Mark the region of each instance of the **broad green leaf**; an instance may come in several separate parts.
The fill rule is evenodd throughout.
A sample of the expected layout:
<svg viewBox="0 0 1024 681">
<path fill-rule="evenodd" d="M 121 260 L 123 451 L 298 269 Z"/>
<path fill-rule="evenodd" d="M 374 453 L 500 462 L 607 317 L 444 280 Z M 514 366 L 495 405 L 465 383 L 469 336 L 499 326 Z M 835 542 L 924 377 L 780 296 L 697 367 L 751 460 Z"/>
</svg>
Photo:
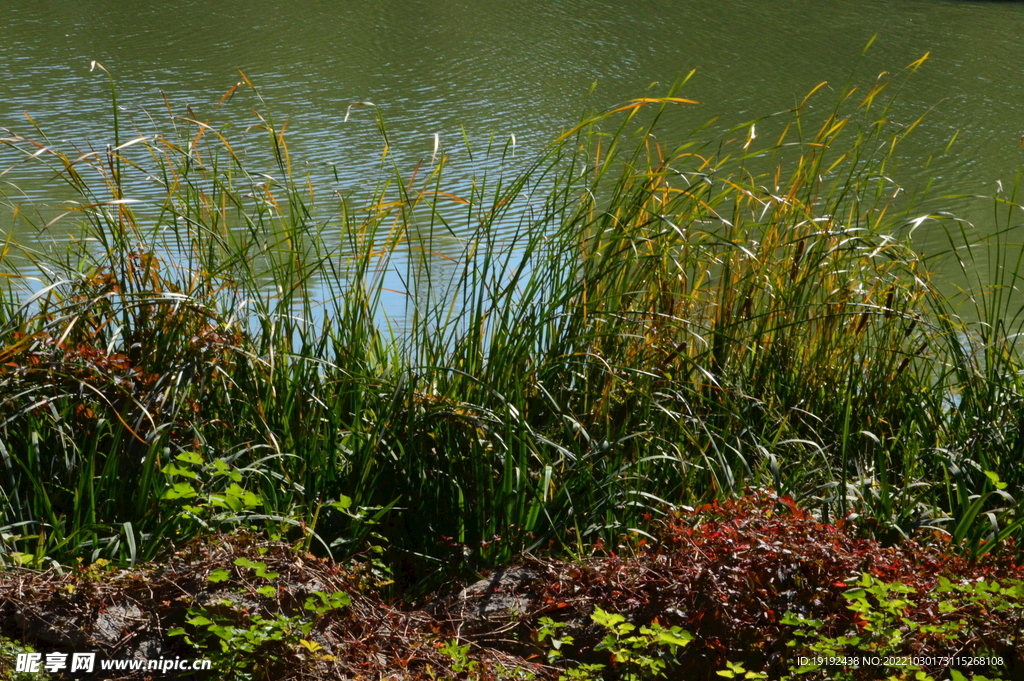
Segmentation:
<svg viewBox="0 0 1024 681">
<path fill-rule="evenodd" d="M 213 461 L 214 469 L 213 474 L 217 476 L 226 476 L 234 482 L 239 482 L 243 479 L 241 473 L 227 463 L 222 459 L 219 458 Z"/>
<path fill-rule="evenodd" d="M 203 458 L 198 453 L 192 452 L 186 452 L 175 456 L 176 459 L 183 462 L 199 465 L 203 465 Z"/>
<path fill-rule="evenodd" d="M 230 571 L 223 569 L 217 569 L 212 572 L 208 577 L 208 581 L 215 583 L 226 581 L 230 578 Z"/>
<path fill-rule="evenodd" d="M 1006 489 L 1007 483 L 1001 481 L 999 475 L 992 471 L 985 471 L 985 474 L 996 488 L 1000 490 Z"/>
<path fill-rule="evenodd" d="M 162 470 L 162 472 L 168 475 L 177 475 L 193 479 L 198 479 L 198 475 L 194 471 L 180 467 L 174 464 L 167 464 Z"/>
<path fill-rule="evenodd" d="M 190 483 L 182 482 L 174 485 L 163 494 L 161 498 L 169 500 L 193 498 L 197 496 L 197 493 Z"/>
</svg>

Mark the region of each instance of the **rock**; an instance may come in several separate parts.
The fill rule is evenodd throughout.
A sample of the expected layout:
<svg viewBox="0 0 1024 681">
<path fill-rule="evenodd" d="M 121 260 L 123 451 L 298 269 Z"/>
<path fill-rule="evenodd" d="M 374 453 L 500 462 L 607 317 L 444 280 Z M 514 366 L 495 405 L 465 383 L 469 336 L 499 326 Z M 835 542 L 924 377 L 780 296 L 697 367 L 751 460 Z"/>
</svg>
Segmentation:
<svg viewBox="0 0 1024 681">
<path fill-rule="evenodd" d="M 125 637 L 149 625 L 150 621 L 134 603 L 127 604 L 114 604 L 108 606 L 99 612 L 93 625 L 93 636 L 100 645 L 114 646 Z"/>
<path fill-rule="evenodd" d="M 458 593 L 438 601 L 426 609 L 430 614 L 450 620 L 462 635 L 475 636 L 501 632 L 514 627 L 527 615 L 535 611 L 540 606 L 540 596 L 536 586 L 545 574 L 539 569 L 523 566 L 513 566 L 493 572 L 489 578 L 478 581 Z"/>
</svg>

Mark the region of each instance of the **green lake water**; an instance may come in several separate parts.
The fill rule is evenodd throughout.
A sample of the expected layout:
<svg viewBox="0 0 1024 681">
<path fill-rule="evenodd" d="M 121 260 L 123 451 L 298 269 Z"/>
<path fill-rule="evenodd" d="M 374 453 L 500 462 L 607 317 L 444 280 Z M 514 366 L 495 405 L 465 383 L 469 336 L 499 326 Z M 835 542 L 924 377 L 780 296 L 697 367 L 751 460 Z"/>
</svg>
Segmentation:
<svg viewBox="0 0 1024 681">
<path fill-rule="evenodd" d="M 1024 116 L 1024 3 L 927 0 L 810 0 L 699 2 L 691 0 L 521 0 L 514 2 L 470 0 L 309 0 L 305 2 L 204 0 L 157 3 L 144 0 L 82 0 L 72 3 L 7 0 L 4 4 L 5 38 L 0 44 L 0 127 L 35 137 L 23 113 L 28 113 L 51 136 L 80 143 L 105 143 L 111 138 L 109 90 L 104 76 L 90 72 L 90 62 L 99 61 L 116 76 L 126 117 L 136 119 L 163 108 L 162 92 L 177 113 L 190 106 L 200 118 L 210 115 L 218 98 L 239 80 L 238 68 L 255 81 L 278 120 L 288 119 L 292 154 L 315 181 L 349 188 L 365 181 L 380 157 L 381 143 L 371 116 L 362 112 L 343 122 L 350 103 L 370 100 L 379 106 L 388 124 L 397 161 L 408 169 L 432 154 L 435 133 L 451 156 L 450 182 L 469 170 L 462 139 L 477 147 L 515 135 L 518 155 L 529 156 L 578 119 L 582 112 L 652 92 L 659 93 L 681 74 L 698 69 L 683 94 L 701 102 L 685 125 L 720 115 L 720 128 L 789 108 L 821 80 L 838 89 L 848 78 L 869 85 L 880 71 L 897 71 L 929 51 L 932 56 L 904 89 L 897 115 L 909 122 L 928 109 L 933 110 L 904 146 L 896 180 L 909 188 L 933 178 L 933 194 L 992 194 L 997 181 L 1011 184 L 1020 162 Z M 45 175 L 19 168 L 1 178 L 18 201 L 47 204 L 62 196 Z M 984 230 L 987 208 L 948 202 Z M 938 157 L 955 131 L 961 131 L 951 154 Z M 926 250 L 937 237 L 921 234 L 921 247 Z M 874 34 L 879 37 L 865 57 L 860 52 Z M 3 216 L 0 228 L 11 229 L 9 216 Z"/>
</svg>

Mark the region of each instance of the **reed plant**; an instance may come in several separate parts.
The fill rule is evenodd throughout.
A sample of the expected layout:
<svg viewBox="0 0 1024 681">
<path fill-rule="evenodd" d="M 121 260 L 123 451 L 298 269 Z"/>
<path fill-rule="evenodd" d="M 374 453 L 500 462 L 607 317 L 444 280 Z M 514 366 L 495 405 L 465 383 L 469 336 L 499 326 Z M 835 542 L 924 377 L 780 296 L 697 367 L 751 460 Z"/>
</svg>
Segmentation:
<svg viewBox="0 0 1024 681">
<path fill-rule="evenodd" d="M 386 127 L 375 110 L 385 150 L 381 167 L 367 169 L 367 193 L 333 198 L 295 171 L 283 126 L 262 112 L 244 134 L 188 116 L 115 122 L 112 144 L 82 151 L 8 132 L 3 143 L 30 163 L 44 163 L 78 195 L 63 217 L 72 237 L 48 253 L 7 242 L 0 314 L 0 559 L 28 564 L 104 557 L 129 562 L 154 557 L 190 535 L 235 524 L 256 524 L 341 558 L 377 546 L 405 585 L 431 583 L 549 546 L 582 554 L 599 541 L 611 546 L 675 508 L 762 487 L 793 496 L 829 520 L 851 521 L 890 540 L 926 526 L 949 534 L 977 555 L 1021 534 L 1021 397 L 1017 250 L 1008 247 L 1019 207 L 1014 196 L 1000 196 L 998 235 L 978 244 L 957 222 L 903 196 L 890 174 L 913 123 L 896 125 L 883 78 L 870 89 L 815 90 L 792 111 L 716 135 L 701 127 L 688 139 L 667 143 L 657 134 L 662 117 L 695 104 L 673 90 L 587 117 L 526 164 L 515 167 L 501 144 L 477 152 L 487 167 L 462 194 L 446 184 L 446 157 L 405 170 L 390 160 Z M 945 229 L 965 274 L 973 277 L 980 244 L 992 251 L 991 280 L 973 280 L 959 299 L 940 293 L 912 242 L 912 229 Z M 25 230 L 50 224 L 10 197 L 6 202 Z M 261 98 L 246 78 L 234 99 Z M 756 127 L 779 133 L 766 143 Z"/>
</svg>

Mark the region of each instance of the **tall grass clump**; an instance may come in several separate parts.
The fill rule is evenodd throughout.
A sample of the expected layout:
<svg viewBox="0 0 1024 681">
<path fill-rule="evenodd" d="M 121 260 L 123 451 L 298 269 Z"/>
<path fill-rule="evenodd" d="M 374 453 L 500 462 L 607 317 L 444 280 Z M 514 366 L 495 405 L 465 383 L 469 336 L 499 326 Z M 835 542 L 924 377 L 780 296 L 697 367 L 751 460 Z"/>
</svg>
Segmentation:
<svg viewBox="0 0 1024 681">
<path fill-rule="evenodd" d="M 116 120 L 113 144 L 81 150 L 8 133 L 4 143 L 30 163 L 44 163 L 78 195 L 64 206 L 67 240 L 49 252 L 7 244 L 0 313 L 0 551 L 7 562 L 36 563 L 80 557 L 140 561 L 191 535 L 237 523 L 256 524 L 341 556 L 377 545 L 405 583 L 439 579 L 549 545 L 573 551 L 643 529 L 674 506 L 765 487 L 794 495 L 829 518 L 860 517 L 867 529 L 890 538 L 932 525 L 977 554 L 1019 534 L 1021 391 L 1015 290 L 1018 262 L 998 262 L 996 281 L 963 286 L 968 307 L 940 293 L 911 243 L 910 228 L 949 230 L 951 253 L 971 275 L 978 245 L 966 242 L 956 222 L 903 198 L 890 174 L 910 125 L 897 125 L 882 79 L 867 92 L 845 87 L 831 107 L 817 108 L 827 95 L 816 89 L 795 110 L 706 139 L 667 141 L 655 135 L 662 117 L 694 104 L 676 95 L 642 98 L 582 121 L 525 166 L 513 166 L 506 147 L 485 149 L 488 168 L 461 194 L 445 184 L 445 157 L 405 172 L 385 156 L 381 168 L 366 169 L 373 191 L 337 198 L 296 173 L 282 126 L 263 112 L 244 133 L 169 112 L 168 122 Z M 21 228 L 53 229 L 53 221 L 8 198 Z M 1014 197 L 998 197 L 1004 239 L 1016 229 Z M 240 89 L 263 104 L 248 79 Z M 757 127 L 778 135 L 764 144 Z"/>
</svg>

